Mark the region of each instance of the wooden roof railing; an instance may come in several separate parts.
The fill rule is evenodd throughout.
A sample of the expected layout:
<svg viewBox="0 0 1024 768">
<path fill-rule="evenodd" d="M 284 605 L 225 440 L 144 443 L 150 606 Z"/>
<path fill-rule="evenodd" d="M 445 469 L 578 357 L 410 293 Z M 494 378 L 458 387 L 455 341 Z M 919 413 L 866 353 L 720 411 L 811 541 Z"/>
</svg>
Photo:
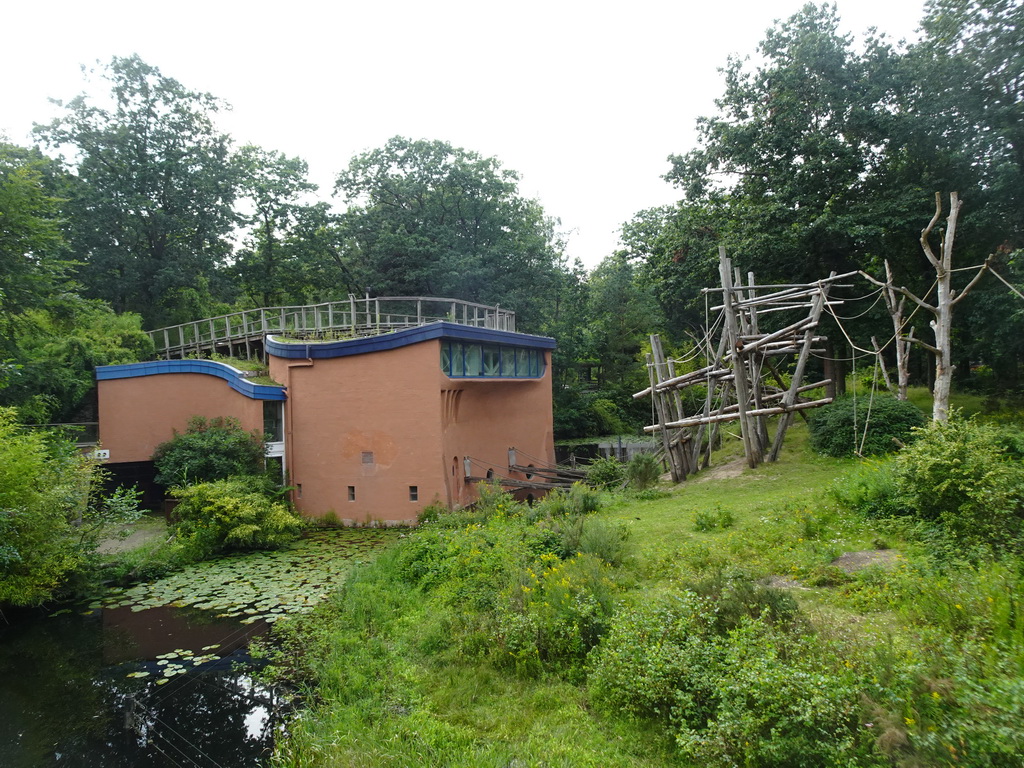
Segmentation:
<svg viewBox="0 0 1024 768">
<path fill-rule="evenodd" d="M 440 321 L 515 332 L 515 312 L 498 307 L 455 299 L 431 297 L 357 297 L 350 294 L 346 300 L 299 306 L 287 306 L 252 309 L 157 329 L 148 332 L 154 343 L 158 357 L 172 359 L 226 348 L 230 354 L 238 349 L 251 358 L 253 344 L 260 344 L 267 333 L 303 337 L 364 336 L 381 334 Z"/>
</svg>

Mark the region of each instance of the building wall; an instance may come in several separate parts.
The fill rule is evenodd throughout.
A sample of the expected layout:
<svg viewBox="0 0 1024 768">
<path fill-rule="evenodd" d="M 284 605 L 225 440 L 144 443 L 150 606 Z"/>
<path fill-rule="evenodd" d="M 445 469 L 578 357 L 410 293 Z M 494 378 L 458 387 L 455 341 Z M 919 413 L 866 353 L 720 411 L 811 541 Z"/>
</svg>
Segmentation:
<svg viewBox="0 0 1024 768">
<path fill-rule="evenodd" d="M 436 496 L 445 499 L 443 475 L 439 470 L 441 431 L 439 419 L 439 342 L 430 341 L 394 349 L 352 356 L 310 360 L 270 358 L 271 377 L 287 388 L 288 398 L 285 407 L 285 440 L 286 462 L 297 508 L 307 515 L 319 517 L 333 513 L 339 521 L 351 524 L 415 522 L 418 512 Z M 409 486 L 417 487 L 417 501 L 411 501 Z M 355 499 L 350 501 L 349 486 L 354 490 Z"/>
<path fill-rule="evenodd" d="M 263 401 L 251 399 L 229 387 L 224 380 L 213 376 L 189 373 L 165 374 L 99 381 L 98 390 L 101 446 L 110 451 L 109 463 L 150 461 L 156 446 L 174 437 L 174 431 L 185 432 L 191 416 L 216 417 L 231 416 L 237 418 L 245 429 L 263 431 Z"/>
<path fill-rule="evenodd" d="M 508 449 L 515 447 L 519 464 L 554 463 L 550 355 L 547 351 L 544 375 L 538 379 L 503 379 L 495 380 L 451 379 L 440 373 L 438 386 L 447 392 L 441 398 L 449 403 L 442 413 L 443 433 L 442 447 L 445 467 L 446 497 L 441 497 L 451 506 L 464 506 L 476 499 L 476 486 L 464 481 L 463 457 L 471 457 L 471 472 L 473 476 L 486 477 L 489 468 L 497 477 L 508 476 Z M 521 474 L 512 474 L 516 478 L 525 479 Z"/>
<path fill-rule="evenodd" d="M 172 361 L 106 367 L 98 370 L 101 438 L 112 463 L 148 461 L 157 445 L 185 429 L 191 416 L 234 416 L 249 430 L 262 430 L 264 401 L 283 401 L 285 466 L 296 507 L 308 517 L 332 516 L 346 524 L 414 523 L 420 510 L 435 501 L 458 508 L 476 499 L 476 485 L 465 481 L 464 457 L 471 457 L 470 475 L 483 478 L 491 468 L 497 478 L 508 475 L 508 448 L 518 448 L 520 463 L 553 463 L 550 339 L 493 331 L 450 327 L 443 324 L 369 339 L 292 345 L 276 342 L 268 346 L 270 375 L 280 386 L 252 385 L 226 366 L 205 361 Z M 544 355 L 544 373 L 538 378 L 451 378 L 442 371 L 441 352 L 445 337 L 485 343 L 526 346 Z"/>
</svg>

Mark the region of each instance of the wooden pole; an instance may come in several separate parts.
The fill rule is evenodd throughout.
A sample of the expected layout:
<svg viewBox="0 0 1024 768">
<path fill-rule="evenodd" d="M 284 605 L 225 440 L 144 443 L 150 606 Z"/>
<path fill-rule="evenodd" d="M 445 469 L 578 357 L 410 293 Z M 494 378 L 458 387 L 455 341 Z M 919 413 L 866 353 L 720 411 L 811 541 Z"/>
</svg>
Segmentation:
<svg viewBox="0 0 1024 768">
<path fill-rule="evenodd" d="M 756 437 L 754 425 L 747 414 L 750 401 L 750 392 L 744 362 L 741 355 L 740 328 L 740 320 L 734 306 L 734 300 L 731 264 L 724 246 L 719 246 L 720 269 L 723 291 L 723 305 L 724 319 L 729 348 L 732 352 L 732 366 L 735 377 L 735 385 L 739 406 L 738 415 L 747 463 L 751 468 L 755 468 L 762 462 L 762 453 Z"/>
<path fill-rule="evenodd" d="M 804 334 L 803 345 L 792 376 L 790 388 L 783 400 L 783 405 L 791 409 L 795 404 L 798 392 L 814 340 L 814 330 L 818 323 L 827 298 L 828 288 L 828 283 L 823 283 L 819 288 L 819 293 L 815 300 L 815 305 L 809 318 L 811 322 Z M 769 461 L 776 461 L 780 452 L 785 434 L 792 420 L 792 414 L 789 410 L 780 419 L 769 457 Z M 834 270 L 829 278 L 836 276 Z"/>
<path fill-rule="evenodd" d="M 655 428 L 660 431 L 663 449 L 670 466 L 672 480 L 676 483 L 681 482 L 680 474 L 669 445 L 669 437 L 665 427 L 667 419 L 664 410 L 664 404 L 655 391 L 657 382 L 657 373 L 652 353 L 648 353 L 645 357 L 648 369 L 650 383 L 653 394 L 655 407 L 659 423 Z"/>
</svg>

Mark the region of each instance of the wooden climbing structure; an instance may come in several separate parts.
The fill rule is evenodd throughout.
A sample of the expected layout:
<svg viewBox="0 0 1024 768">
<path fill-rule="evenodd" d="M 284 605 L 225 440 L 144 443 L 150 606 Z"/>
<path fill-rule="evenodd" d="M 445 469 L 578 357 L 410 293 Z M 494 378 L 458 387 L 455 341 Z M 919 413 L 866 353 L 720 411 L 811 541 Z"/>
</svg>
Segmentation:
<svg viewBox="0 0 1024 768">
<path fill-rule="evenodd" d="M 752 272 L 745 285 L 724 250 L 719 248 L 721 288 L 705 289 L 705 293 L 721 295 L 721 303 L 711 308 L 718 320 L 710 324 L 704 343 L 706 364 L 697 370 L 678 374 L 674 361 L 667 358 L 658 335 L 651 335 L 652 351 L 647 357 L 650 386 L 633 397 L 653 396 L 655 423 L 644 428 L 646 432 L 658 434 L 675 483 L 708 464 L 722 423 L 738 422 L 746 459 L 750 468 L 777 459 L 794 414 L 832 402 L 832 397 L 806 398 L 805 394 L 832 384 L 829 379 L 805 384 L 804 377 L 811 354 L 823 352 L 827 338 L 816 333 L 824 307 L 843 303 L 829 298 L 829 290 L 856 271 L 805 284 L 757 285 Z M 765 316 L 783 311 L 798 318 L 771 332 L 762 332 L 760 327 Z M 692 413 L 684 413 L 684 403 L 697 399 L 681 397 L 681 390 L 692 387 L 704 387 L 703 406 Z M 778 416 L 773 435 L 769 436 L 769 417 Z M 782 369 L 792 363 L 787 382 Z M 718 328 L 717 346 L 710 329 Z"/>
</svg>

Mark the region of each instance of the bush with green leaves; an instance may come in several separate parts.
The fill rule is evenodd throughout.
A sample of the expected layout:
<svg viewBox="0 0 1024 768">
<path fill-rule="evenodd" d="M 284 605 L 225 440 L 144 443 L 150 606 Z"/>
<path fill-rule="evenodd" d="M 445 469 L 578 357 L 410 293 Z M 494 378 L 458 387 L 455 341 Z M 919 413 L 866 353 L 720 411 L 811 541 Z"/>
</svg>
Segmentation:
<svg viewBox="0 0 1024 768">
<path fill-rule="evenodd" d="M 858 513 L 867 517 L 880 518 L 906 514 L 907 510 L 900 502 L 894 471 L 894 462 L 892 458 L 866 460 L 835 479 L 828 489 L 828 493 L 842 508 Z"/>
<path fill-rule="evenodd" d="M 707 532 L 719 529 L 726 529 L 732 527 L 735 523 L 735 516 L 731 511 L 718 505 L 708 510 L 697 510 L 694 519 L 694 530 L 698 532 Z"/>
<path fill-rule="evenodd" d="M 586 482 L 594 488 L 603 489 L 610 489 L 620 486 L 623 481 L 625 472 L 624 465 L 615 458 L 608 457 L 594 460 L 586 469 Z"/>
<path fill-rule="evenodd" d="M 575 482 L 567 489 L 554 489 L 548 492 L 535 506 L 537 517 L 547 517 L 552 518 L 566 516 L 572 517 L 589 514 L 598 510 L 601 506 L 599 494 L 585 483 Z"/>
<path fill-rule="evenodd" d="M 71 443 L 41 430 L 21 428 L 15 423 L 16 411 L 0 407 L 0 604 L 33 605 L 47 601 L 74 574 L 89 567 L 100 539 L 114 527 L 131 522 L 139 516 L 135 492 L 121 489 L 107 497 L 100 492 L 102 472 L 95 461 L 85 456 Z"/>
<path fill-rule="evenodd" d="M 925 415 L 915 405 L 886 394 L 876 394 L 872 396 L 846 396 L 838 398 L 832 403 L 817 409 L 810 418 L 811 446 L 819 452 L 834 457 L 857 455 L 867 456 L 893 452 L 913 439 L 913 430 L 925 425 Z"/>
<path fill-rule="evenodd" d="M 634 455 L 627 464 L 625 470 L 625 478 L 628 486 L 632 489 L 638 491 L 644 491 L 656 485 L 662 473 L 662 464 L 653 453 L 642 452 Z"/>
<path fill-rule="evenodd" d="M 174 510 L 173 532 L 185 550 L 195 559 L 203 559 L 225 551 L 279 548 L 296 539 L 303 528 L 303 521 L 300 515 L 283 502 L 270 498 L 268 485 L 258 477 L 227 479 L 175 488 L 172 493 L 180 501 Z"/>
<path fill-rule="evenodd" d="M 580 680 L 583 675 L 586 658 L 606 630 L 614 609 L 613 590 L 606 563 L 593 555 L 582 553 L 563 560 L 554 554 L 545 553 L 520 573 L 520 577 L 505 593 L 505 599 L 496 609 L 497 662 L 512 663 L 521 673 L 536 675 L 546 669 L 557 669 L 571 679 Z"/>
<path fill-rule="evenodd" d="M 85 502 L 83 485 L 89 484 L 81 462 L 64 455 L 54 455 L 44 432 L 23 430 L 14 423 L 14 409 L 0 409 L 0 604 L 30 605 L 40 603 L 49 598 L 66 576 L 80 565 L 83 553 L 75 546 L 73 521 Z"/>
<path fill-rule="evenodd" d="M 195 415 L 190 420 L 186 431 L 159 445 L 154 454 L 153 459 L 157 472 L 155 481 L 167 487 L 226 479 L 233 476 L 258 475 L 265 471 L 265 440 L 259 433 L 245 431 L 238 420 L 232 417 L 217 417 L 210 419 Z"/>
<path fill-rule="evenodd" d="M 936 422 L 918 432 L 918 439 L 895 457 L 894 477 L 901 503 L 913 514 L 927 521 L 939 523 L 951 535 L 966 545 L 981 545 L 1003 550 L 1021 550 L 1024 546 L 1024 464 L 1013 447 L 1016 443 L 1002 428 L 966 418 L 954 413 L 947 422 Z"/>
<path fill-rule="evenodd" d="M 770 609 L 754 619 L 764 596 L 754 597 L 755 587 L 746 590 L 751 601 L 744 609 L 738 594 L 729 621 L 719 622 L 720 599 L 732 589 L 745 590 L 734 580 L 725 586 L 716 583 L 706 596 L 688 590 L 618 612 L 606 636 L 591 656 L 588 686 L 592 699 L 601 708 L 659 722 L 670 729 L 683 756 L 696 764 L 716 766 L 827 766 L 856 764 L 859 723 L 858 679 L 854 671 L 827 655 L 814 638 L 772 621 Z"/>
</svg>

